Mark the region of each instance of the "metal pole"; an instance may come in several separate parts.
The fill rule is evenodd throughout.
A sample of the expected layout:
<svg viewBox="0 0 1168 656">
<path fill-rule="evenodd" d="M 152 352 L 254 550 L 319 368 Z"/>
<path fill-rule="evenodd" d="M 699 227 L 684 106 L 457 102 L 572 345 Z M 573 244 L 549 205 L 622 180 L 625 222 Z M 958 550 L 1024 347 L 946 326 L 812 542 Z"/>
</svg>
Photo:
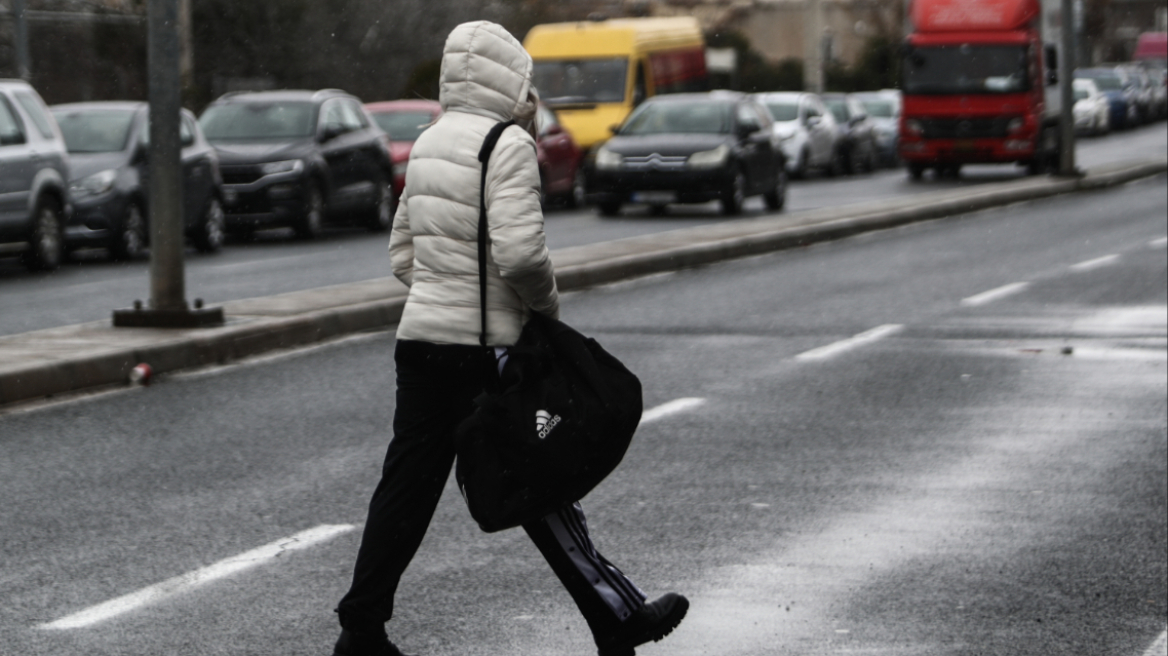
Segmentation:
<svg viewBox="0 0 1168 656">
<path fill-rule="evenodd" d="M 181 114 L 180 57 L 178 0 L 149 0 L 148 66 L 148 95 L 150 107 L 149 184 L 149 210 L 151 233 L 151 310 L 186 310 L 183 258 L 182 188 L 180 126 Z"/>
<path fill-rule="evenodd" d="M 805 90 L 816 93 L 822 93 L 824 89 L 823 35 L 822 4 L 821 0 L 806 0 L 804 22 L 805 61 L 804 66 L 804 84 Z"/>
<path fill-rule="evenodd" d="M 1073 8 L 1074 0 L 1061 0 L 1061 15 L 1062 19 L 1061 46 L 1062 53 L 1059 59 L 1059 74 L 1061 105 L 1060 128 L 1061 146 L 1059 168 L 1059 175 L 1075 176 L 1079 174 L 1076 168 L 1073 110 L 1073 83 L 1075 66 L 1074 33 L 1074 17 Z"/>
<path fill-rule="evenodd" d="M 22 79 L 28 81 L 31 76 L 27 19 L 26 12 L 26 0 L 12 0 L 12 11 L 14 19 L 17 76 Z"/>
</svg>

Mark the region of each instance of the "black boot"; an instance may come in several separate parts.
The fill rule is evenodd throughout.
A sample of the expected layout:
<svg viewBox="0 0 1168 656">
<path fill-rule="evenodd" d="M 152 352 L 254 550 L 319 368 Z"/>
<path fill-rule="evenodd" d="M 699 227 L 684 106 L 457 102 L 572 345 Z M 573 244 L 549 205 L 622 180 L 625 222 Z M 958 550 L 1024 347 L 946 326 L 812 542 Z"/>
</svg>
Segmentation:
<svg viewBox="0 0 1168 656">
<path fill-rule="evenodd" d="M 342 629 L 334 650 L 333 656 L 408 656 L 398 649 L 388 638 L 383 629 L 379 631 L 359 632 Z"/>
<path fill-rule="evenodd" d="M 635 647 L 653 641 L 659 641 L 670 633 L 679 625 L 687 612 L 690 603 L 685 597 L 674 593 L 669 593 L 647 604 L 628 618 L 612 636 L 597 640 L 600 656 L 635 656 Z"/>
</svg>

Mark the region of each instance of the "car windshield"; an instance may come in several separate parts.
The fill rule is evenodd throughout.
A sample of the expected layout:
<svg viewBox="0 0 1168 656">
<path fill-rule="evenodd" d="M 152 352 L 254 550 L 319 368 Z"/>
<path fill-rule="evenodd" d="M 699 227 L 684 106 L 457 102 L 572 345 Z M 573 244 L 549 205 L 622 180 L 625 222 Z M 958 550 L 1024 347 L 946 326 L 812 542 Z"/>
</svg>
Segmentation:
<svg viewBox="0 0 1168 656">
<path fill-rule="evenodd" d="M 1086 76 L 1094 81 L 1097 87 L 1102 91 L 1122 91 L 1124 87 L 1122 79 L 1117 75 L 1113 73 L 1110 74 L 1104 73 L 1094 74 Z"/>
<path fill-rule="evenodd" d="M 798 109 L 798 104 L 794 103 L 771 102 L 766 104 L 767 109 L 775 121 L 793 121 L 798 119 L 799 110 Z"/>
<path fill-rule="evenodd" d="M 842 123 L 847 123 L 849 119 L 849 114 L 846 102 L 842 100 L 825 100 L 824 103 L 832 113 L 837 122 Z"/>
<path fill-rule="evenodd" d="M 896 115 L 894 102 L 882 100 L 864 100 L 860 102 L 869 115 L 875 118 L 894 118 Z"/>
<path fill-rule="evenodd" d="M 606 59 L 562 60 L 538 61 L 534 63 L 532 82 L 543 100 L 550 105 L 605 103 L 621 102 L 625 99 L 628 62 L 625 58 Z"/>
<path fill-rule="evenodd" d="M 388 112 L 384 111 L 371 114 L 375 123 L 395 141 L 415 141 L 429 124 L 433 121 L 432 114 L 426 111 L 396 111 Z"/>
<path fill-rule="evenodd" d="M 722 102 L 699 102 L 661 102 L 644 104 L 634 112 L 619 133 L 623 135 L 680 134 L 727 134 L 732 131 L 733 121 L 733 105 Z"/>
<path fill-rule="evenodd" d="M 958 46 L 917 47 L 910 50 L 906 57 L 904 69 L 904 92 L 912 94 L 1016 93 L 1028 90 L 1030 83 L 1027 71 L 1027 48 L 1023 46 L 976 45 L 965 44 Z"/>
<path fill-rule="evenodd" d="M 126 147 L 135 112 L 131 109 L 102 109 L 98 110 L 68 110 L 52 112 L 61 130 L 68 152 L 73 153 L 97 153 L 122 151 Z"/>
<path fill-rule="evenodd" d="M 261 102 L 231 103 L 209 107 L 199 121 L 205 136 L 210 141 L 235 141 L 268 140 L 311 137 L 314 131 L 314 104 L 307 102 Z"/>
</svg>

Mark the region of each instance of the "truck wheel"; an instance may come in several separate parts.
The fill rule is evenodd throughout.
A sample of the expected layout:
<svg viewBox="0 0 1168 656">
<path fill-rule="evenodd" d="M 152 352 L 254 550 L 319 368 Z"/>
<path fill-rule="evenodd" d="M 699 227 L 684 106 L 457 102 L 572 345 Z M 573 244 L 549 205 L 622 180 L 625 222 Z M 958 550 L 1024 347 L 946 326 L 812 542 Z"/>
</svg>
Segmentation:
<svg viewBox="0 0 1168 656">
<path fill-rule="evenodd" d="M 29 247 L 24 256 L 24 265 L 31 271 L 47 271 L 56 269 L 62 261 L 64 252 L 63 241 L 63 215 L 60 205 L 52 198 L 46 197 L 39 200 L 33 215 L 33 229 L 29 239 Z"/>
</svg>

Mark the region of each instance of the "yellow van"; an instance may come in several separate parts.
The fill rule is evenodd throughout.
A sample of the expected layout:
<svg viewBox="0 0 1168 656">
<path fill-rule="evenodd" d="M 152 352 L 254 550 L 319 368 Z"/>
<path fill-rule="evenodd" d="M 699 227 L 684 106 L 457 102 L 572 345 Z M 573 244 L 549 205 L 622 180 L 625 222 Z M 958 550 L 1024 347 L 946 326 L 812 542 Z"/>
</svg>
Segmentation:
<svg viewBox="0 0 1168 656">
<path fill-rule="evenodd" d="M 666 93 L 705 91 L 708 87 L 703 36 L 698 21 L 690 16 L 664 18 L 634 18 L 537 25 L 528 32 L 523 44 L 534 60 L 533 83 L 545 103 L 555 109 L 562 123 L 583 150 L 611 137 L 610 127 L 621 123 L 635 106 L 649 96 Z"/>
</svg>

